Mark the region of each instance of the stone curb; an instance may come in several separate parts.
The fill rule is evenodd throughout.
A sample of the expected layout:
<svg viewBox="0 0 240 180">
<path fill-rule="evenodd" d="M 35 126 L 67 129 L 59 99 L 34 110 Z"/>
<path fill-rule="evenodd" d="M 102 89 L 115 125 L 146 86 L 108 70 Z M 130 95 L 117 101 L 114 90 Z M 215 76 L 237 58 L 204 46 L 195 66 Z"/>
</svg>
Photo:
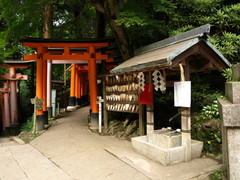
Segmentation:
<svg viewBox="0 0 240 180">
<path fill-rule="evenodd" d="M 14 136 L 10 138 L 19 144 L 24 145 L 22 144 L 27 144 L 25 142 L 16 136 Z"/>
</svg>

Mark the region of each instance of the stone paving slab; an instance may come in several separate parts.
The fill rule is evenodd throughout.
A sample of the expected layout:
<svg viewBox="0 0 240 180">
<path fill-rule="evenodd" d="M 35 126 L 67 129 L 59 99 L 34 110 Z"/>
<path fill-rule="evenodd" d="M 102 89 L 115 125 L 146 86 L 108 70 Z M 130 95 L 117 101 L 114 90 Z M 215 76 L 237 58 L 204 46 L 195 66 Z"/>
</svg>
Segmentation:
<svg viewBox="0 0 240 180">
<path fill-rule="evenodd" d="M 190 162 L 183 163 L 179 163 L 174 165 L 166 166 L 164 166 L 156 162 L 152 161 L 145 157 L 139 154 L 129 153 L 129 150 L 120 150 L 113 147 L 112 147 L 104 149 L 123 161 L 133 167 L 139 171 L 140 171 L 149 178 L 153 180 L 164 180 L 168 179 L 173 180 L 183 180 L 194 179 L 198 180 L 203 179 L 209 179 L 208 176 L 210 174 L 216 170 L 220 169 L 223 166 L 217 162 L 216 161 L 209 158 L 199 158 L 195 159 Z"/>
<path fill-rule="evenodd" d="M 43 156 L 40 152 L 30 145 L 28 144 L 24 144 L 26 145 L 16 145 L 0 147 L 0 180 L 36 180 L 67 180 L 72 178 L 62 170 L 51 161 L 47 158 Z"/>
</svg>

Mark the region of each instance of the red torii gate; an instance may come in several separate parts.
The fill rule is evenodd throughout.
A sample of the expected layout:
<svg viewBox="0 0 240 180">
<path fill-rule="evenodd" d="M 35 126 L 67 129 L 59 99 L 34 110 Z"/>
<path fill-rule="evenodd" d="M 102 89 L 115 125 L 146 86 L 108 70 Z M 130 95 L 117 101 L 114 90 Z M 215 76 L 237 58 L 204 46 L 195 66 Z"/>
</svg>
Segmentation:
<svg viewBox="0 0 240 180">
<path fill-rule="evenodd" d="M 5 68 L 9 68 L 9 73 L 6 73 L 2 75 L 0 75 L 0 81 L 3 81 L 3 88 L 0 88 L 0 92 L 2 92 L 2 113 L 3 131 L 6 131 L 7 128 L 18 128 L 19 122 L 18 116 L 17 97 L 17 81 L 22 80 L 27 80 L 27 75 L 23 75 L 19 73 L 16 73 L 16 68 L 26 68 L 28 67 L 27 63 L 30 63 L 34 61 L 27 61 L 11 60 L 7 60 L 5 61 L 6 65 L 0 65 L 0 67 Z"/>
<path fill-rule="evenodd" d="M 48 107 L 51 98 L 49 97 L 51 93 L 49 91 L 51 88 L 51 69 L 52 64 L 73 64 L 73 67 L 78 67 L 79 64 L 86 64 L 88 68 L 88 75 L 90 95 L 91 119 L 91 126 L 97 126 L 98 122 L 98 106 L 96 102 L 97 100 L 97 84 L 96 65 L 97 61 L 105 60 L 107 62 L 113 62 L 113 58 L 109 58 L 109 53 L 113 52 L 105 49 L 109 46 L 109 43 L 115 39 L 109 38 L 105 39 L 99 39 L 77 40 L 62 40 L 40 39 L 27 39 L 23 41 L 23 46 L 30 47 L 36 50 L 36 52 L 29 55 L 24 55 L 24 60 L 36 60 L 37 64 L 36 71 L 36 97 L 40 99 L 44 99 L 43 109 L 37 111 L 37 121 L 43 121 L 43 124 L 48 124 L 48 120 L 47 116 L 48 112 L 51 108 L 50 106 Z M 71 86 L 71 90 L 70 103 L 75 101 L 71 99 L 76 99 L 77 92 L 75 93 L 76 88 L 76 80 L 73 86 Z M 73 68 L 74 80 L 78 76 L 75 68 Z M 41 129 L 44 127 L 39 127 L 37 128 Z M 71 77 L 73 78 L 73 74 Z"/>
</svg>

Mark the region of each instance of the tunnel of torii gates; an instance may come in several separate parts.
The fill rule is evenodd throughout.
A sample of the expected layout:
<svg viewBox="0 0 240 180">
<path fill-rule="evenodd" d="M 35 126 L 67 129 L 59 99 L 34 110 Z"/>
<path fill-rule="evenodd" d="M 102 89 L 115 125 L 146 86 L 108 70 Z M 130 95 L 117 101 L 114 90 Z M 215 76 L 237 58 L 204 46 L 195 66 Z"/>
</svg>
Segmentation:
<svg viewBox="0 0 240 180">
<path fill-rule="evenodd" d="M 36 97 L 40 99 L 44 99 L 43 106 L 42 110 L 37 110 L 37 121 L 44 124 L 48 124 L 48 111 L 51 111 L 51 92 L 52 70 L 52 64 L 72 64 L 71 71 L 70 98 L 69 96 L 69 109 L 76 107 L 76 98 L 79 99 L 86 94 L 87 89 L 86 84 L 89 84 L 90 105 L 91 113 L 90 115 L 91 119 L 91 126 L 96 127 L 98 124 L 98 120 L 97 87 L 97 76 L 96 72 L 97 63 L 101 63 L 102 61 L 106 61 L 106 63 L 112 63 L 115 59 L 108 57 L 114 51 L 109 48 L 110 43 L 114 41 L 114 39 L 107 38 L 109 39 L 100 39 L 78 40 L 62 40 L 40 39 L 25 39 L 23 42 L 23 46 L 32 48 L 37 51 L 29 55 L 24 55 L 24 60 L 36 60 Z"/>
</svg>

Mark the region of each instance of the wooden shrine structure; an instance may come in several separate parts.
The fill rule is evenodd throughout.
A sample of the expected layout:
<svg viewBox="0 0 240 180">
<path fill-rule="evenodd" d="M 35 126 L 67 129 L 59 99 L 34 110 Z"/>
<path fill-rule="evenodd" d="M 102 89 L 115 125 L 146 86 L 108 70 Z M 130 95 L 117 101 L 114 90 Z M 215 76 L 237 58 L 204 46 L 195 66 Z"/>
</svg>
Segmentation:
<svg viewBox="0 0 240 180">
<path fill-rule="evenodd" d="M 105 81 L 104 94 L 105 105 L 104 108 L 104 116 L 105 124 L 108 124 L 108 111 L 128 112 L 130 107 L 131 111 L 139 114 L 139 126 L 141 135 L 152 133 L 154 132 L 154 108 L 153 103 L 147 103 L 145 111 L 140 101 L 141 95 L 146 90 L 138 88 L 138 97 L 134 102 L 132 96 L 137 93 L 132 91 L 133 83 L 138 82 L 139 87 L 142 83 L 147 85 L 147 89 L 151 88 L 151 93 L 154 87 L 159 84 L 160 81 L 155 84 L 154 81 L 159 79 L 154 77 L 154 72 L 161 72 L 161 77 L 163 85 L 167 87 L 173 87 L 174 82 L 166 80 L 171 76 L 179 76 L 179 82 L 181 77 L 190 82 L 190 74 L 212 70 L 222 71 L 223 69 L 231 66 L 228 60 L 224 58 L 222 54 L 207 40 L 207 35 L 210 31 L 210 25 L 208 24 L 187 32 L 163 40 L 144 47 L 134 52 L 136 56 L 124 62 L 111 70 L 109 74 L 103 76 L 103 80 Z M 185 161 L 191 160 L 191 120 L 190 107 L 180 107 L 181 119 L 181 127 L 182 143 L 185 147 Z M 153 98 L 152 94 L 146 96 L 147 102 L 153 102 L 152 98 Z M 127 93 L 123 94 L 122 88 L 126 87 Z M 111 97 L 118 93 L 120 98 Z M 120 97 L 128 97 L 128 100 Z M 138 81 L 133 79 L 139 77 Z M 118 83 L 120 81 L 120 85 L 113 85 Z M 121 84 L 125 81 L 124 87 Z M 137 111 L 134 107 L 138 106 Z"/>
<path fill-rule="evenodd" d="M 70 92 L 69 105 L 68 109 L 75 108 L 76 104 L 76 98 L 78 99 L 85 95 L 87 90 L 86 86 L 89 82 L 90 99 L 91 117 L 91 126 L 97 126 L 98 115 L 97 94 L 97 79 L 96 68 L 97 63 L 101 63 L 102 61 L 106 61 L 108 63 L 114 60 L 108 56 L 114 51 L 108 49 L 110 43 L 115 40 L 112 38 L 106 38 L 104 39 L 97 39 L 75 40 L 63 40 L 41 39 L 25 39 L 23 42 L 23 46 L 32 48 L 36 51 L 34 53 L 24 56 L 24 60 L 36 60 L 37 63 L 36 68 L 36 97 L 40 99 L 44 99 L 43 109 L 37 111 L 37 121 L 44 121 L 44 125 L 48 123 L 47 117 L 48 111 L 51 111 L 51 90 L 52 68 L 52 64 L 72 64 L 71 73 L 71 83 Z M 40 130 L 44 127 L 39 127 Z"/>
</svg>

